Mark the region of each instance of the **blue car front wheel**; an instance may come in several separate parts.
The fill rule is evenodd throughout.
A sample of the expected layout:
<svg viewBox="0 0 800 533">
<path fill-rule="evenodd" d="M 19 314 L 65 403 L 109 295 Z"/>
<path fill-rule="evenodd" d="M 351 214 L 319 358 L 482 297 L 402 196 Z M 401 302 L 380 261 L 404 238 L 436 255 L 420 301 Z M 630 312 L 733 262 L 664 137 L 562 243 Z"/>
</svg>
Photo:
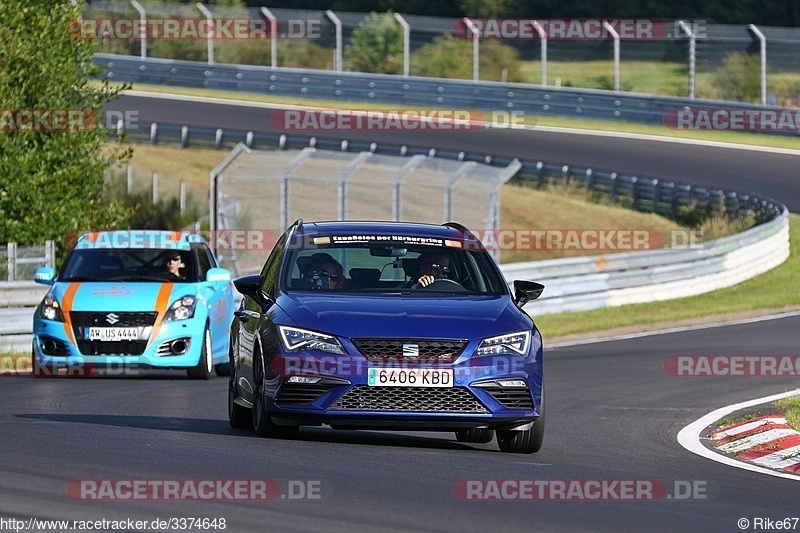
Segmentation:
<svg viewBox="0 0 800 533">
<path fill-rule="evenodd" d="M 210 332 L 207 325 L 204 331 L 202 350 L 197 365 L 187 369 L 187 374 L 191 379 L 208 380 L 210 377 L 213 366 L 212 361 L 212 353 Z"/>
</svg>

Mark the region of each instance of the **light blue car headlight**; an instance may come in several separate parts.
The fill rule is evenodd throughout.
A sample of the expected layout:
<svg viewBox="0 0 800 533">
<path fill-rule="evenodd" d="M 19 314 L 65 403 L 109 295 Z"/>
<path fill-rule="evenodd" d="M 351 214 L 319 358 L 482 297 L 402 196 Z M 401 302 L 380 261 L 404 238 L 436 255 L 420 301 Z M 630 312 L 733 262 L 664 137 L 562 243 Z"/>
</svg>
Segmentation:
<svg viewBox="0 0 800 533">
<path fill-rule="evenodd" d="M 288 352 L 292 352 L 304 350 L 315 350 L 338 354 L 344 354 L 343 347 L 335 337 L 326 334 L 294 327 L 286 326 L 278 326 L 281 342 L 284 348 Z"/>
<path fill-rule="evenodd" d="M 186 320 L 194 317 L 197 300 L 195 296 L 188 295 L 190 296 L 184 296 L 176 300 L 168 309 L 164 318 L 164 322 Z"/>
<path fill-rule="evenodd" d="M 522 331 L 483 339 L 475 352 L 475 356 L 482 356 L 508 354 L 524 357 L 526 356 L 530 345 L 531 335 L 529 330 Z"/>
<path fill-rule="evenodd" d="M 64 319 L 60 304 L 56 298 L 49 293 L 45 297 L 40 308 L 39 313 L 42 318 L 53 321 L 64 322 Z"/>
</svg>

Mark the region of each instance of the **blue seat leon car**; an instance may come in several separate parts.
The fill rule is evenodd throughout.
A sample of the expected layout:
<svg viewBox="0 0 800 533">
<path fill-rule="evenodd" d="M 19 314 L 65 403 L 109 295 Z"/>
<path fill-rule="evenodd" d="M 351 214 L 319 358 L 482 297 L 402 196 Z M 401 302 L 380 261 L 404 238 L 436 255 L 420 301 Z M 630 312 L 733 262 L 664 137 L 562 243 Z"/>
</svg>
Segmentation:
<svg viewBox="0 0 800 533">
<path fill-rule="evenodd" d="M 233 284 L 245 296 L 232 321 L 228 408 L 231 427 L 253 428 L 260 437 L 294 438 L 300 426 L 326 425 L 339 429 L 452 431 L 461 442 L 489 443 L 495 436 L 502 452 L 531 453 L 541 449 L 544 432 L 543 340 L 533 321 L 520 307 L 541 294 L 543 286 L 531 281 L 516 281 L 513 295 L 492 257 L 468 229 L 456 224 L 437 225 L 381 222 L 331 222 L 305 223 L 298 221 L 280 237 L 259 275 L 238 278 Z"/>
<path fill-rule="evenodd" d="M 35 311 L 32 353 L 34 375 L 87 375 L 97 370 L 109 373 L 141 368 L 185 369 L 191 378 L 207 379 L 215 368 L 218 375 L 227 375 L 231 318 L 235 306 L 230 272 L 219 267 L 206 241 L 199 235 L 193 233 L 146 230 L 92 232 L 82 235 L 57 274 L 50 268 L 39 268 L 35 274 L 35 281 L 51 287 Z"/>
</svg>

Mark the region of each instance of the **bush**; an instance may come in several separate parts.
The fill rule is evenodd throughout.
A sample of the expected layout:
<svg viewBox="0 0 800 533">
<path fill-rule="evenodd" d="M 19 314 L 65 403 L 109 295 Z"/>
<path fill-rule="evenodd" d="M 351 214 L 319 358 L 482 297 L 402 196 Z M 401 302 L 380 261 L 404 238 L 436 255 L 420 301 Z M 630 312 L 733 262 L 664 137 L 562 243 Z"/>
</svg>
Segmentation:
<svg viewBox="0 0 800 533">
<path fill-rule="evenodd" d="M 362 72 L 389 74 L 401 74 L 403 69 L 403 30 L 391 12 L 380 14 L 373 12 L 354 30 L 349 43 L 344 50 L 346 68 Z"/>
<path fill-rule="evenodd" d="M 760 102 L 760 56 L 735 52 L 727 55 L 723 61 L 723 65 L 713 74 L 712 85 L 718 92 L 719 98 L 727 100 L 746 102 Z"/>
<path fill-rule="evenodd" d="M 433 42 L 423 46 L 412 56 L 411 67 L 412 74 L 421 76 L 471 79 L 473 74 L 472 53 L 472 40 L 458 39 L 449 34 L 435 38 Z M 481 42 L 479 52 L 480 80 L 501 81 L 503 68 L 508 69 L 507 80 L 511 82 L 521 81 L 519 53 L 513 48 L 495 40 Z"/>
<path fill-rule="evenodd" d="M 333 50 L 324 47 L 313 41 L 302 39 L 286 39 L 282 41 L 279 40 L 277 49 L 278 63 L 279 67 L 302 68 L 324 70 L 332 70 L 333 66 Z"/>
</svg>

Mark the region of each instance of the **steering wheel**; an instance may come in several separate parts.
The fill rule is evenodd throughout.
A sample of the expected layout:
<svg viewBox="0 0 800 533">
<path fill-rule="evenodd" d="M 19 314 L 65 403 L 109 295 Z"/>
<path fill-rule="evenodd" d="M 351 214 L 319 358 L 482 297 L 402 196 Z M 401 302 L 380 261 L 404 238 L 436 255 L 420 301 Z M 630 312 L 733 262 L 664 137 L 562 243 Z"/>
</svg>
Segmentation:
<svg viewBox="0 0 800 533">
<path fill-rule="evenodd" d="M 420 290 L 445 290 L 451 292 L 468 292 L 461 284 L 456 281 L 446 278 L 439 278 L 429 285 L 424 287 L 419 287 Z"/>
</svg>

